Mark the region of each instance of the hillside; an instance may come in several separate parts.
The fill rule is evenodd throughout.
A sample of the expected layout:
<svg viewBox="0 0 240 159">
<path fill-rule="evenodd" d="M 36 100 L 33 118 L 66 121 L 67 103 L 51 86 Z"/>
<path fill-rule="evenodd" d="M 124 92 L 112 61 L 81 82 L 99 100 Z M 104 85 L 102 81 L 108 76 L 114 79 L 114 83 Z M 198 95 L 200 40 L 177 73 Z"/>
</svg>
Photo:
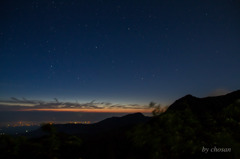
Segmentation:
<svg viewBox="0 0 240 159">
<path fill-rule="evenodd" d="M 158 116 L 156 116 L 147 123 L 137 128 L 132 135 L 137 146 L 143 151 L 145 151 L 146 158 L 238 158 L 240 155 L 240 136 L 239 138 L 240 130 L 240 91 L 236 91 L 226 95 L 214 97 L 198 98 L 191 95 L 184 96 L 169 106 L 168 110 L 164 113 Z"/>
<path fill-rule="evenodd" d="M 52 125 L 46 125 L 34 133 L 41 133 L 43 134 L 31 138 L 15 137 L 4 135 L 0 136 L 1 150 L 0 158 L 31 158 L 35 155 L 35 158 L 78 158 L 89 159 L 102 158 L 109 159 L 136 158 L 140 159 L 179 158 L 212 158 L 210 159 L 221 158 L 238 159 L 240 155 L 240 101 L 240 92 L 236 91 L 226 95 L 214 97 L 199 98 L 189 95 L 179 99 L 171 105 L 167 111 L 159 115 L 152 117 L 146 117 L 139 113 L 127 115 L 122 117 L 112 117 L 95 124 L 85 125 L 72 124 Z"/>
<path fill-rule="evenodd" d="M 236 102 L 240 102 L 240 90 L 239 90 L 228 94 L 220 96 L 213 97 L 199 98 L 195 97 L 191 95 L 187 95 L 177 100 L 171 105 L 169 107 L 167 111 L 179 111 L 184 110 L 187 108 L 191 109 L 193 112 L 203 114 L 201 113 L 209 112 L 213 113 L 220 112 L 225 108 L 231 104 L 235 103 Z"/>
<path fill-rule="evenodd" d="M 125 127 L 133 126 L 137 124 L 144 123 L 150 120 L 152 118 L 150 117 L 144 116 L 143 114 L 139 113 L 136 113 L 132 114 L 126 115 L 122 117 L 114 117 L 108 118 L 97 123 L 91 124 L 56 124 L 52 125 L 56 128 L 56 131 L 60 133 L 73 134 L 83 134 L 92 135 L 102 133 L 115 129 L 119 129 Z M 30 137 L 39 137 L 47 134 L 40 129 L 37 130 L 32 132 L 24 135 Z"/>
</svg>

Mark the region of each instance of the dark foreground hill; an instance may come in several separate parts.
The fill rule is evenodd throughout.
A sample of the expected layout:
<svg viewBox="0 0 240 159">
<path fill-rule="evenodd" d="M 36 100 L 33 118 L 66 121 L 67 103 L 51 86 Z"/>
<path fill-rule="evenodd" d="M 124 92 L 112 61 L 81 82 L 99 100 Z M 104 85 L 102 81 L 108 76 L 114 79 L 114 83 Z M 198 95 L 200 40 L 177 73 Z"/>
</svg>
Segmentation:
<svg viewBox="0 0 240 159">
<path fill-rule="evenodd" d="M 133 126 L 137 124 L 144 123 L 150 120 L 152 118 L 150 117 L 144 116 L 143 114 L 139 113 L 136 113 L 132 114 L 126 115 L 122 117 L 114 117 L 108 118 L 97 123 L 91 124 L 56 124 L 52 125 L 56 128 L 56 131 L 62 133 L 80 135 L 78 134 L 85 135 L 95 135 L 101 133 L 107 132 L 116 129 L 120 129 L 125 127 L 129 127 Z M 41 129 L 39 129 L 30 133 L 24 134 L 27 135 L 29 137 L 39 137 L 47 134 Z"/>
<path fill-rule="evenodd" d="M 199 98 L 188 95 L 178 100 L 171 105 L 167 111 L 159 115 L 149 118 L 145 117 L 141 114 L 134 114 L 117 118 L 110 118 L 98 123 L 90 125 L 46 125 L 41 128 L 46 133 L 43 136 L 29 139 L 22 137 L 13 137 L 4 135 L 0 137 L 0 158 L 72 158 L 93 159 L 97 158 L 114 159 L 131 159 L 188 158 L 217 158 L 238 159 L 240 155 L 240 92 L 236 91 L 226 95 L 215 97 Z"/>
<path fill-rule="evenodd" d="M 55 126 L 58 132 L 62 132 L 70 134 L 96 134 L 106 132 L 114 129 L 118 129 L 124 127 L 126 127 L 138 124 L 147 122 L 151 117 L 147 117 L 140 113 L 134 113 L 136 114 L 131 114 L 121 117 L 114 117 L 108 118 L 104 120 L 97 123 L 85 125 L 83 124 L 59 124 Z"/>
<path fill-rule="evenodd" d="M 136 129 L 133 134 L 134 142 L 144 151 L 147 158 L 239 158 L 240 154 L 240 91 L 236 91 L 226 95 L 214 97 L 199 98 L 188 95 L 171 104 L 166 112 L 158 116 L 155 116 L 152 120 Z"/>
</svg>

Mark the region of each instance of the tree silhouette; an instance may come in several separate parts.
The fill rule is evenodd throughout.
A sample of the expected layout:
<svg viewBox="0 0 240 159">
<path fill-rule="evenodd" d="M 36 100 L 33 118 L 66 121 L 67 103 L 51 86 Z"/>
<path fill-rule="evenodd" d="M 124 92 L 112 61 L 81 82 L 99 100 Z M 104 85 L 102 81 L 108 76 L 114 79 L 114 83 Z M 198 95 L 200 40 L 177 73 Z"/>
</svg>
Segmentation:
<svg viewBox="0 0 240 159">
<path fill-rule="evenodd" d="M 161 114 L 166 111 L 167 107 L 163 108 L 162 108 L 160 104 L 156 104 L 155 102 L 150 102 L 149 104 L 149 108 L 154 108 L 154 110 L 152 112 L 153 116 L 157 116 Z"/>
</svg>

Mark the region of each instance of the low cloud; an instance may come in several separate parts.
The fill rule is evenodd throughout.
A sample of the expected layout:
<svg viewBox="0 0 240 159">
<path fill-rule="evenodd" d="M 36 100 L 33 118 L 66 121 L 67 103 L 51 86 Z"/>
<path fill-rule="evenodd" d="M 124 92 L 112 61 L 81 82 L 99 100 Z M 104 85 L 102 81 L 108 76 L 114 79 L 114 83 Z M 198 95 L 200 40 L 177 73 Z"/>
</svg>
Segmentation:
<svg viewBox="0 0 240 159">
<path fill-rule="evenodd" d="M 58 99 L 53 97 L 53 101 L 32 100 L 29 100 L 25 98 L 20 99 L 15 97 L 12 97 L 8 100 L 1 100 L 0 103 L 0 111 L 23 111 L 36 110 L 40 111 L 46 109 L 56 110 L 63 109 L 76 109 L 80 110 L 83 109 L 137 109 L 149 109 L 149 107 L 145 105 L 133 104 L 119 104 L 107 102 L 96 102 L 96 100 L 93 100 L 89 102 L 84 103 L 74 102 L 62 102 Z"/>
</svg>

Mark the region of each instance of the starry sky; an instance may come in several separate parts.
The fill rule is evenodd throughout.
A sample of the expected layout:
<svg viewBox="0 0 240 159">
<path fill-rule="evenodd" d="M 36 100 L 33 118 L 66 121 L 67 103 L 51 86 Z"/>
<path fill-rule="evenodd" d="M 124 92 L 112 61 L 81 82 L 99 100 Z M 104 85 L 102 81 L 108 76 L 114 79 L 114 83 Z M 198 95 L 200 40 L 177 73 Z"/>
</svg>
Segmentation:
<svg viewBox="0 0 240 159">
<path fill-rule="evenodd" d="M 152 101 L 166 105 L 171 104 L 175 100 L 187 94 L 202 97 L 221 94 L 239 89 L 240 85 L 240 4 L 238 0 L 186 0 L 182 1 L 176 0 L 78 0 L 5 0 L 0 3 L 0 16 L 1 20 L 0 31 L 0 99 L 1 111 L 11 110 L 9 106 L 24 107 L 39 107 L 44 109 L 69 108 L 90 109 L 110 107 L 114 108 L 145 109 L 147 103 Z"/>
</svg>

